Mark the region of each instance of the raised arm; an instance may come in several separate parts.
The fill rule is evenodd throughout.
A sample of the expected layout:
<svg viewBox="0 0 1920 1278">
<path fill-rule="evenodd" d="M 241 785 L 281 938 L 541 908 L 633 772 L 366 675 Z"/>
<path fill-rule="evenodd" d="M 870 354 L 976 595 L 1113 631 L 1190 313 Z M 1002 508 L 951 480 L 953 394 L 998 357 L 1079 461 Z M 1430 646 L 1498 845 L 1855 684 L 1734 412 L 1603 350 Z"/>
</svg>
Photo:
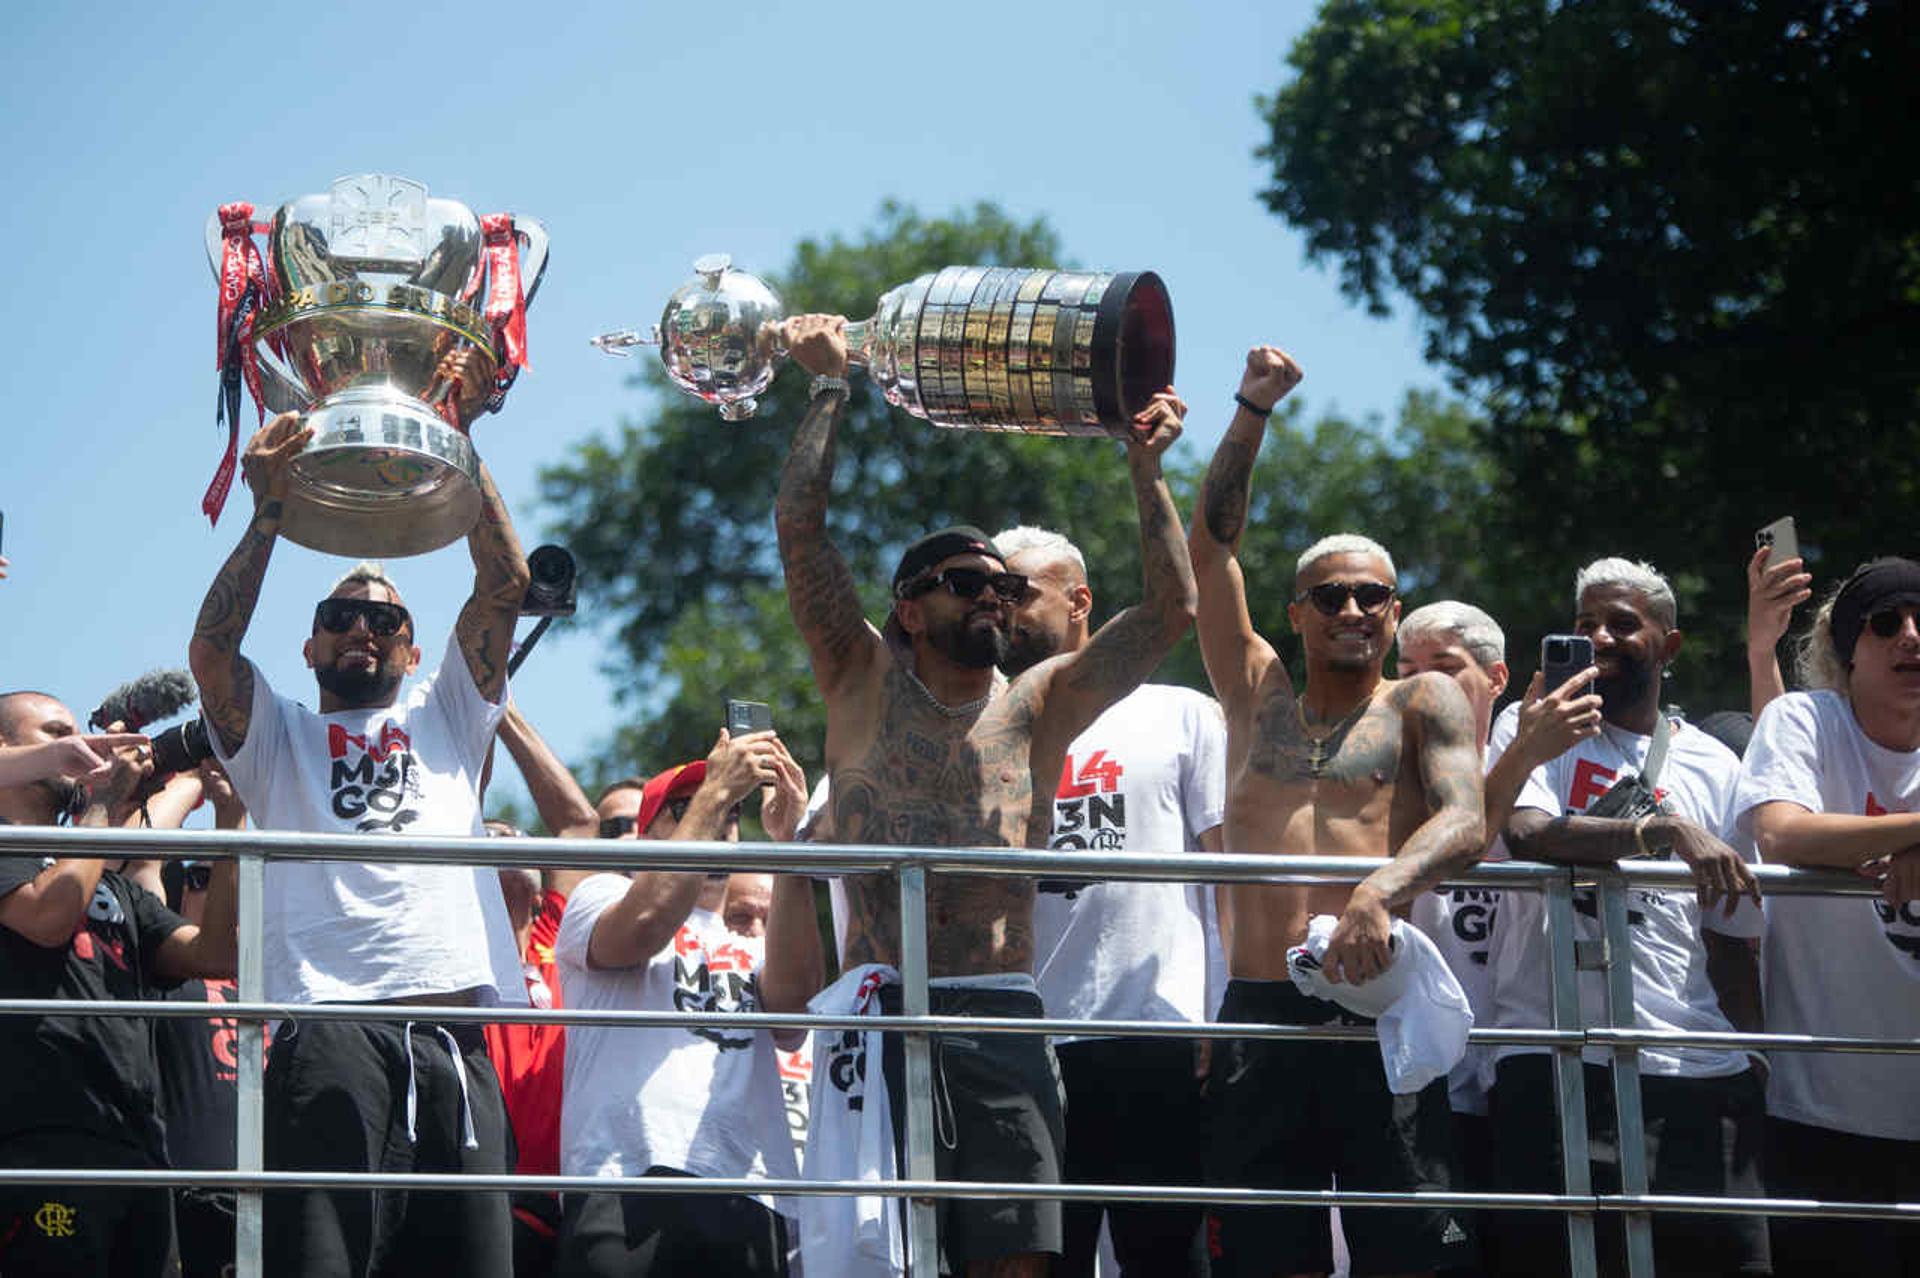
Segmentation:
<svg viewBox="0 0 1920 1278">
<path fill-rule="evenodd" d="M 243 476 L 256 497 L 253 517 L 236 547 L 218 573 L 204 601 L 189 648 L 189 664 L 199 688 L 203 715 L 229 756 L 241 748 L 248 732 L 254 690 L 252 668 L 239 650 L 255 607 L 281 521 L 291 464 L 312 436 L 295 413 L 276 416 L 252 437 L 242 459 Z"/>
<path fill-rule="evenodd" d="M 43 948 L 63 948 L 69 943 L 91 901 L 106 863 L 98 857 L 58 858 L 35 876 L 0 897 L 0 925 Z M 106 775 L 89 779 L 87 807 L 79 823 L 101 827 L 118 824 L 130 809 L 137 792 L 151 774 L 151 759 L 136 745 L 113 750 Z"/>
<path fill-rule="evenodd" d="M 543 823 L 554 836 L 565 838 L 594 838 L 598 825 L 597 813 L 571 772 L 517 709 L 517 704 L 509 700 L 498 731 L 499 740 L 505 746 L 522 777 Z"/>
<path fill-rule="evenodd" d="M 1391 964 L 1391 911 L 1409 905 L 1416 897 L 1478 860 L 1485 849 L 1483 777 L 1476 718 L 1464 693 L 1451 678 L 1434 672 L 1415 676 L 1403 685 L 1403 728 L 1415 742 L 1418 773 L 1428 815 L 1383 865 L 1355 887 L 1322 959 L 1330 979 L 1359 983 L 1373 978 Z"/>
<path fill-rule="evenodd" d="M 1522 790 L 1534 769 L 1560 756 L 1581 740 L 1598 735 L 1602 718 L 1602 698 L 1585 690 L 1599 671 L 1592 667 L 1543 695 L 1544 675 L 1536 670 L 1523 698 L 1513 739 L 1486 773 L 1484 782 L 1485 838 L 1489 845 L 1504 832 Z"/>
<path fill-rule="evenodd" d="M 507 509 L 483 463 L 477 469 L 483 509 L 467 540 L 476 571 L 473 592 L 461 610 L 455 627 L 459 645 L 478 690 L 489 702 L 498 702 L 505 691 L 507 662 L 511 652 L 514 629 L 531 578 Z"/>
<path fill-rule="evenodd" d="M 1162 457 L 1181 433 L 1186 406 L 1171 388 L 1157 394 L 1135 419 L 1135 433 L 1127 442 L 1127 460 L 1139 518 L 1144 582 L 1141 601 L 1112 617 L 1084 646 L 1051 667 L 1036 728 L 1063 749 L 1103 712 L 1149 677 L 1193 622 L 1198 604 L 1192 566 L 1184 545 L 1178 511 L 1162 471 Z"/>
<path fill-rule="evenodd" d="M 847 404 L 847 391 L 828 388 L 813 396 L 795 435 L 782 473 L 776 506 L 776 531 L 791 612 L 808 651 L 815 679 L 823 694 L 830 695 L 850 678 L 872 668 L 884 647 L 879 635 L 864 618 L 857 587 L 845 559 L 829 539 L 826 517 L 834 462 L 835 431 Z M 790 320 L 787 341 L 792 358 L 812 375 L 844 378 L 848 367 L 841 317 L 810 315 Z"/>
<path fill-rule="evenodd" d="M 1238 394 L 1236 411 L 1209 465 L 1188 542 L 1198 595 L 1197 627 L 1203 660 L 1215 693 L 1232 721 L 1244 713 L 1256 688 L 1277 656 L 1270 644 L 1254 630 L 1236 552 L 1246 524 L 1253 467 L 1273 408 L 1303 379 L 1301 371 L 1291 358 L 1274 346 L 1259 346 L 1249 352 Z"/>
<path fill-rule="evenodd" d="M 1794 607 L 1811 597 L 1811 575 L 1804 572 L 1802 559 L 1793 558 L 1770 564 L 1771 546 L 1761 546 L 1746 567 L 1749 592 L 1747 653 L 1750 681 L 1752 714 L 1756 719 L 1768 703 L 1785 692 L 1785 682 L 1777 656 L 1778 643 L 1788 632 Z"/>
</svg>

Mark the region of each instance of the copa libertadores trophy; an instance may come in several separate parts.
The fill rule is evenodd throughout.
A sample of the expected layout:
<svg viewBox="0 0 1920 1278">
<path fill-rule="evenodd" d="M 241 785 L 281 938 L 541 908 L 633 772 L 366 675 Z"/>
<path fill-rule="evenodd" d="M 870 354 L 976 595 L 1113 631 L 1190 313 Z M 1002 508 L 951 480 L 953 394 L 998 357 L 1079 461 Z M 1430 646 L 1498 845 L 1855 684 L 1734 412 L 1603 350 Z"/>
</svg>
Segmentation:
<svg viewBox="0 0 1920 1278">
<path fill-rule="evenodd" d="M 864 366 L 892 404 L 941 426 L 1038 434 L 1124 436 L 1153 394 L 1172 384 L 1174 365 L 1174 327 L 1170 299 L 1162 280 L 1152 272 L 1103 273 L 1017 268 L 948 267 L 887 291 L 872 318 L 846 326 L 850 364 Z M 755 276 L 733 269 L 727 255 L 710 255 L 695 262 L 695 276 L 672 293 L 659 325 L 646 335 L 628 329 L 592 339 L 605 352 L 621 354 L 634 345 L 658 345 L 669 378 L 691 395 L 717 405 L 724 420 L 751 418 L 781 356 L 782 303 L 774 290 Z"/>
<path fill-rule="evenodd" d="M 350 556 L 401 556 L 428 552 L 466 535 L 479 513 L 478 465 L 457 406 L 478 392 L 442 374 L 445 356 L 470 349 L 489 386 L 483 409 L 497 409 L 526 358 L 525 310 L 545 270 L 549 240 L 540 222 L 508 214 L 477 216 L 461 202 L 429 196 L 427 186 L 398 176 L 362 175 L 338 179 L 327 192 L 297 197 L 256 223 L 251 203 L 228 203 L 207 221 L 206 248 L 219 285 L 219 417 L 230 429 L 227 451 L 202 506 L 215 521 L 232 483 L 244 380 L 260 414 L 301 411 L 314 437 L 293 464 L 281 534 L 312 549 Z M 255 236 L 267 238 L 264 262 Z"/>
</svg>

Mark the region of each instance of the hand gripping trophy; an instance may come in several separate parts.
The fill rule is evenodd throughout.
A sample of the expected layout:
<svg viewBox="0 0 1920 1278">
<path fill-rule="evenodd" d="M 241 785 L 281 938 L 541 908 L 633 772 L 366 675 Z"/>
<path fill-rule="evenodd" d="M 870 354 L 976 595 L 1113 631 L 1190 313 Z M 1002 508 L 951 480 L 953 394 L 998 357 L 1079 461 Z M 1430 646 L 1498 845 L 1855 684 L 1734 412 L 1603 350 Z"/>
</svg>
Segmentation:
<svg viewBox="0 0 1920 1278">
<path fill-rule="evenodd" d="M 1130 435 L 1136 413 L 1174 379 L 1174 326 L 1170 300 L 1163 282 L 1152 272 L 1114 274 L 1015 268 L 949 267 L 887 291 L 871 319 L 846 326 L 850 363 L 866 367 L 890 403 L 940 426 L 1053 435 Z M 769 286 L 716 253 L 695 262 L 695 275 L 669 297 L 661 322 L 646 335 L 627 329 L 592 339 L 602 350 L 619 355 L 635 345 L 658 345 L 669 378 L 687 393 L 717 405 L 723 420 L 751 418 L 784 353 L 782 301 Z"/>
<path fill-rule="evenodd" d="M 229 446 L 202 507 L 216 521 L 234 475 L 243 379 L 260 413 L 302 411 L 314 438 L 294 464 L 282 535 L 309 548 L 350 556 L 404 556 L 434 550 L 467 534 L 480 511 L 476 459 L 457 405 L 477 391 L 446 375 L 448 357 L 468 350 L 491 383 L 484 408 L 495 411 L 526 359 L 525 307 L 537 291 L 547 261 L 548 237 L 538 221 L 506 214 L 477 216 L 459 202 L 429 197 L 425 185 L 392 175 L 342 177 L 327 192 L 302 196 L 279 207 L 267 223 L 255 223 L 251 203 L 225 204 L 206 224 L 206 248 L 219 285 L 219 417 L 229 426 Z M 264 264 L 254 235 L 268 237 Z"/>
</svg>

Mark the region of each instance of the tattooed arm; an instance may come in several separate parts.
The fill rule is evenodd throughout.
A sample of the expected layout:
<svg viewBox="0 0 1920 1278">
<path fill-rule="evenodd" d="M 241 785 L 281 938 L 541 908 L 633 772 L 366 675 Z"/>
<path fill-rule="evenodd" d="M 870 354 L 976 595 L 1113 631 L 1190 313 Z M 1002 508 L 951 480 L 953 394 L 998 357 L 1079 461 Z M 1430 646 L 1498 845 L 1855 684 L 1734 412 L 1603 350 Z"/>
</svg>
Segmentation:
<svg viewBox="0 0 1920 1278">
<path fill-rule="evenodd" d="M 474 591 L 460 612 L 456 625 L 456 636 L 474 682 L 487 701 L 498 702 L 505 691 L 507 661 L 511 653 L 514 628 L 531 578 L 507 509 L 483 463 L 477 469 L 483 509 L 467 540 L 475 567 Z"/>
<path fill-rule="evenodd" d="M 1253 465 L 1266 430 L 1267 416 L 1239 406 L 1210 463 L 1189 537 L 1189 551 L 1198 589 L 1198 633 L 1203 659 L 1217 697 L 1232 719 L 1243 714 L 1268 667 L 1277 659 L 1273 648 L 1254 630 L 1246 600 L 1245 585 L 1236 554 L 1246 521 Z M 1301 381 L 1299 366 L 1276 347 L 1262 346 L 1250 350 L 1238 394 L 1269 410 Z"/>
<path fill-rule="evenodd" d="M 281 414 L 252 436 L 242 460 L 244 478 L 256 497 L 253 517 L 235 550 L 221 568 L 204 601 L 189 648 L 189 664 L 199 688 L 203 715 L 229 757 L 243 746 L 249 726 L 254 687 L 252 667 L 241 654 L 240 645 L 256 605 L 266 569 L 280 525 L 291 463 L 312 436 L 296 414 Z"/>
<path fill-rule="evenodd" d="M 795 433 L 781 478 L 776 507 L 776 530 L 791 612 L 807 648 L 817 684 L 828 697 L 851 678 L 872 668 L 883 649 L 880 637 L 865 620 L 857 588 L 847 563 L 829 539 L 826 516 L 834 462 L 835 431 L 846 406 L 845 392 L 829 391 L 814 397 Z M 814 375 L 844 376 L 848 368 L 841 318 L 803 315 L 789 322 L 788 347 L 794 359 Z"/>
<path fill-rule="evenodd" d="M 1400 693 L 1404 731 L 1415 744 L 1419 780 L 1428 814 L 1386 862 L 1355 887 L 1322 959 L 1329 979 L 1363 983 L 1391 965 L 1391 914 L 1452 874 L 1474 863 L 1485 851 L 1483 773 L 1475 715 L 1463 692 L 1450 677 L 1430 672 L 1407 680 Z"/>
<path fill-rule="evenodd" d="M 1051 668 L 1037 727 L 1064 748 L 1109 707 L 1147 678 L 1192 624 L 1197 604 L 1191 561 L 1183 546 L 1178 512 L 1161 468 L 1161 458 L 1181 433 L 1186 406 L 1170 388 L 1156 396 L 1136 418 L 1136 434 L 1127 443 L 1128 463 L 1139 515 L 1144 581 L 1142 601 L 1118 613 L 1082 647 Z"/>
</svg>

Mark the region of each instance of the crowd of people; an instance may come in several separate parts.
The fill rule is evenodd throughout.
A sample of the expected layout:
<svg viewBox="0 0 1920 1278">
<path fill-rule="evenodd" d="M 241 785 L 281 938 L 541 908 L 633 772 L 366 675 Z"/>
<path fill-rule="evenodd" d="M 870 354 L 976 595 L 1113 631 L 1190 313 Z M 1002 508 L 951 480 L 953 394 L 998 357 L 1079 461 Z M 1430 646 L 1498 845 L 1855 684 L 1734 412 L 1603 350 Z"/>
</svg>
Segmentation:
<svg viewBox="0 0 1920 1278">
<path fill-rule="evenodd" d="M 509 697 L 505 671 L 528 572 L 506 508 L 482 467 L 474 587 L 437 667 L 426 673 L 400 588 L 376 565 L 356 566 L 317 603 L 306 649 L 318 709 L 274 687 L 242 650 L 307 432 L 291 414 L 267 423 L 245 450 L 253 517 L 207 594 L 189 651 L 213 758 L 161 776 L 141 734 L 83 731 L 69 707 L 41 691 L 0 693 L 0 824 L 179 825 L 204 801 L 221 828 L 528 838 L 483 814 L 486 785 L 502 748 L 554 836 L 733 841 L 747 802 L 775 842 L 1319 855 L 1353 860 L 1359 883 L 1166 883 L 937 873 L 926 891 L 931 1010 L 940 1015 L 1373 1028 L 1378 1040 L 939 1033 L 931 1038 L 935 1162 L 941 1180 L 1401 1191 L 1561 1191 L 1563 1165 L 1549 1048 L 1465 1046 L 1467 1027 L 1551 1028 L 1545 908 L 1537 893 L 1443 886 L 1484 857 L 1598 867 L 1636 858 L 1683 862 L 1695 889 L 1631 891 L 1633 1023 L 1648 1029 L 1920 1039 L 1920 562 L 1880 558 L 1830 585 L 1802 643 L 1801 690 L 1788 692 L 1774 653 L 1814 586 L 1801 561 L 1758 550 L 1749 565 L 1752 712 L 1693 722 L 1665 703 L 1683 636 L 1670 582 L 1630 553 L 1573 566 L 1568 631 L 1591 642 L 1592 665 L 1515 690 L 1500 624 L 1468 600 L 1403 609 L 1390 550 L 1337 530 L 1301 550 L 1292 582 L 1247 582 L 1236 555 L 1267 419 L 1302 373 L 1277 347 L 1253 348 L 1189 527 L 1160 471 L 1188 411 L 1171 387 L 1152 397 L 1126 443 L 1144 570 L 1138 599 L 1094 628 L 1095 585 L 1067 532 L 936 529 L 904 551 L 877 627 L 827 529 L 836 430 L 850 393 L 841 320 L 790 320 L 785 344 L 814 380 L 780 482 L 774 521 L 792 612 L 826 710 L 825 775 L 812 786 L 778 731 L 719 732 L 709 755 L 617 781 L 591 800 Z M 270 862 L 260 923 L 269 1001 L 287 1006 L 265 1065 L 267 1167 L 322 1172 L 555 1173 L 594 1178 L 898 1178 L 908 1078 L 899 1036 L 871 1031 L 489 1024 L 435 1017 L 447 1006 L 847 1014 L 900 1012 L 901 914 L 892 875 L 835 878 L 828 937 L 809 877 L 650 869 L 637 848 L 630 873 L 367 862 Z M 272 1275 L 882 1275 L 902 1272 L 902 1206 L 886 1196 L 369 1190 L 335 1185 L 266 1193 L 265 1268 Z M 1556 1212 L 1074 1202 L 1002 1197 L 936 1200 L 942 1268 L 964 1275 L 1214 1275 L 1567 1273 L 1564 1221 Z M 1920 1071 L 1907 1056 L 1659 1044 L 1640 1051 L 1648 1173 L 1653 1193 L 1878 1202 L 1920 1201 Z M 0 1167 L 232 1167 L 236 1036 L 219 1018 L 0 1017 Z M 232 864 L 0 855 L 0 998 L 230 1000 L 236 956 Z M 0 1274 L 216 1274 L 233 1259 L 230 1194 L 16 1183 L 0 1186 Z M 1916 1236 L 1879 1221 L 1656 1212 L 1651 1232 L 1661 1274 L 1900 1274 Z M 1621 1183 L 1606 1051 L 1584 1065 L 1594 1186 Z M 1853 869 L 1878 895 L 1761 897 L 1754 864 Z M 1246 606 L 1253 590 L 1286 590 L 1306 677 L 1298 684 Z M 1214 695 L 1145 682 L 1194 629 Z M 308 1003 L 380 1005 L 378 1020 L 301 1019 Z M 1599 1219 L 1602 1272 L 1625 1272 L 1619 1220 Z M 1604 1022 L 1603 971 L 1579 972 L 1585 1023 Z M 1601 940 L 1599 909 L 1576 894 L 1579 940 Z"/>
</svg>

